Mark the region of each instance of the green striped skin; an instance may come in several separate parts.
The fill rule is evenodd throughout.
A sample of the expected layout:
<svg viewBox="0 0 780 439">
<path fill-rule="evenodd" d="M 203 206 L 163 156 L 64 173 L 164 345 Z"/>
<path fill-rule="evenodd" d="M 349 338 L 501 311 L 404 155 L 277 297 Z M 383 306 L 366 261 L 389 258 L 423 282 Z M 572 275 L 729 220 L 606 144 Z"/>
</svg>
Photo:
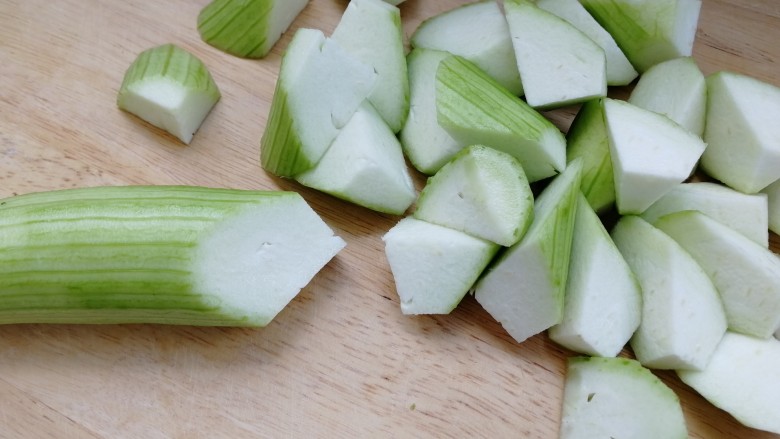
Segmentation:
<svg viewBox="0 0 780 439">
<path fill-rule="evenodd" d="M 14 197 L 0 201 L 0 324 L 33 322 L 40 323 L 150 323 L 205 325 L 256 326 L 258 322 L 246 316 L 221 311 L 219 297 L 200 291 L 194 278 L 198 243 L 215 226 L 250 206 L 297 195 L 289 192 L 262 192 L 188 187 L 139 186 L 135 187 L 105 187 L 45 192 Z"/>
<path fill-rule="evenodd" d="M 654 65 L 666 60 L 689 55 L 675 47 L 675 28 L 678 17 L 677 12 L 679 0 L 648 0 L 638 1 L 616 0 L 580 0 L 584 7 L 613 37 L 626 56 L 638 71 L 642 73 Z"/>
<path fill-rule="evenodd" d="M 283 80 L 279 79 L 277 82 L 266 128 L 261 139 L 261 166 L 266 170 L 277 176 L 292 177 L 317 165 L 309 159 L 309 155 L 302 153 L 303 143 L 296 129 L 293 116 L 290 111 L 289 101 Z"/>
<path fill-rule="evenodd" d="M 615 193 L 613 172 L 609 146 L 609 142 L 603 108 L 603 99 L 596 99 L 587 102 L 583 105 L 572 123 L 567 135 L 567 163 L 581 157 L 583 164 L 583 170 L 581 190 L 592 208 L 599 213 L 615 204 Z"/>
<path fill-rule="evenodd" d="M 163 78 L 184 88 L 203 93 L 212 97 L 216 102 L 220 97 L 220 93 L 215 82 L 205 65 L 195 56 L 173 44 L 165 44 L 147 50 L 141 53 L 131 65 L 126 72 L 118 94 L 117 102 L 119 106 L 123 106 L 122 102 L 131 91 L 134 84 L 142 83 L 150 79 Z"/>
<path fill-rule="evenodd" d="M 551 176 L 565 168 L 565 140 L 562 133 L 545 117 L 499 84 L 474 64 L 459 56 L 451 56 L 441 62 L 437 72 L 436 85 L 436 101 L 439 124 L 464 146 L 481 143 L 512 155 L 520 161 L 530 181 L 537 181 Z"/>
<path fill-rule="evenodd" d="M 342 129 L 369 95 L 376 82 L 376 73 L 374 69 L 353 56 L 332 39 L 326 38 L 322 32 L 314 29 L 301 28 L 296 31 L 283 56 L 267 123 L 261 142 L 260 162 L 266 171 L 278 176 L 291 178 L 315 166 L 322 158 Z"/>
<path fill-rule="evenodd" d="M 593 1 L 585 0 L 581 2 L 591 15 L 614 36 L 621 48 L 627 45 L 629 50 L 623 49 L 630 58 L 630 54 L 643 46 L 653 35 L 649 31 L 654 29 L 646 27 L 652 24 L 651 20 L 654 15 L 643 15 L 642 8 L 647 6 L 643 3 L 635 4 L 621 0 L 597 0 Z M 644 17 L 647 22 L 637 22 Z"/>
<path fill-rule="evenodd" d="M 468 125 L 477 120 L 486 124 L 486 128 L 509 131 L 532 138 L 536 138 L 549 128 L 550 122 L 539 113 L 497 83 L 474 64 L 459 56 L 451 56 L 441 62 L 437 75 L 437 90 L 439 118 L 449 125 Z"/>
<path fill-rule="evenodd" d="M 562 315 L 565 290 L 568 276 L 572 242 L 578 199 L 580 195 L 579 188 L 581 184 L 582 167 L 581 162 L 577 160 L 569 164 L 566 171 L 558 177 L 560 188 L 555 191 L 543 191 L 537 200 L 534 215 L 538 220 L 541 227 L 533 232 L 538 237 L 542 237 L 537 242 L 547 262 L 554 292 L 556 302 L 560 304 Z"/>
<path fill-rule="evenodd" d="M 269 42 L 266 31 L 273 9 L 275 2 L 267 0 L 215 0 L 202 9 L 198 17 L 197 27 L 202 39 L 209 44 L 225 52 L 244 58 L 262 58 L 269 52 L 273 44 Z"/>
<path fill-rule="evenodd" d="M 313 167 L 320 157 L 316 156 L 317 160 L 313 160 L 310 154 L 304 152 L 305 147 L 300 128 L 301 122 L 296 120 L 292 107 L 290 90 L 294 91 L 294 85 L 310 55 L 313 53 L 312 46 L 316 47 L 317 51 L 321 50 L 325 38 L 323 34 L 305 29 L 301 29 L 294 35 L 283 56 L 265 130 L 261 138 L 261 144 L 260 159 L 262 168 L 277 176 L 290 178 Z"/>
</svg>

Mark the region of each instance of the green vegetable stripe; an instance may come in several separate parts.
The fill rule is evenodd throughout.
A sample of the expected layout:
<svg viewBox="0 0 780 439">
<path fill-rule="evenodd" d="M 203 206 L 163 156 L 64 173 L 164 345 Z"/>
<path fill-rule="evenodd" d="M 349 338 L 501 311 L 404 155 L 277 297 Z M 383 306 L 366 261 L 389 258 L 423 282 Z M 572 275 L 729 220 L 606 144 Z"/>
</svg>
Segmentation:
<svg viewBox="0 0 780 439">
<path fill-rule="evenodd" d="M 439 96 L 437 103 L 442 110 L 446 111 L 447 117 L 455 124 L 463 126 L 472 126 L 473 122 L 470 117 L 475 112 L 467 112 L 460 105 L 464 102 L 468 102 L 475 108 L 482 119 L 491 119 L 497 124 L 504 127 L 525 138 L 535 138 L 554 125 L 539 113 L 508 91 L 474 64 L 459 56 L 451 56 L 442 61 L 437 72 L 439 86 L 437 90 Z M 447 94 L 454 95 L 455 99 L 443 97 Z M 496 111 L 510 107 L 511 110 Z"/>
<path fill-rule="evenodd" d="M 124 77 L 120 90 L 120 97 L 130 87 L 134 84 L 149 78 L 160 77 L 169 78 L 173 83 L 178 83 L 185 87 L 202 91 L 211 94 L 220 95 L 217 87 L 206 67 L 198 58 L 186 51 L 172 44 L 166 44 L 142 52 L 129 68 Z"/>
<path fill-rule="evenodd" d="M 591 200 L 599 195 L 598 189 L 611 187 L 614 192 L 613 169 L 610 154 L 603 154 L 597 165 L 587 171 L 583 176 L 582 191 L 590 202 L 599 201 L 601 200 Z"/>
<path fill-rule="evenodd" d="M 610 33 L 618 33 L 620 41 L 625 38 L 625 44 L 634 41 L 638 43 L 645 41 L 651 36 L 647 29 L 642 25 L 646 24 L 636 22 L 646 13 L 641 6 L 635 7 L 624 0 L 617 1 L 613 0 L 609 1 L 603 0 L 583 0 L 583 5 L 599 22 L 603 26 L 608 29 Z"/>
<path fill-rule="evenodd" d="M 269 21 L 275 2 L 268 0 L 215 0 L 202 10 L 198 18 L 198 30 L 203 40 L 214 47 L 237 56 L 249 58 L 258 58 L 264 56 L 267 52 L 266 44 L 267 40 L 265 23 Z"/>
<path fill-rule="evenodd" d="M 559 204 L 555 209 L 559 211 L 552 214 L 555 215 L 555 221 L 548 226 L 552 228 L 552 238 L 541 243 L 549 262 L 550 271 L 553 275 L 553 282 L 556 289 L 557 296 L 562 300 L 568 275 L 568 271 L 572 242 L 572 237 L 576 212 L 576 204 L 579 191 L 579 184 L 573 184 L 567 191 L 564 199 L 560 200 Z"/>
<path fill-rule="evenodd" d="M 296 131 L 293 117 L 288 106 L 288 97 L 282 86 L 283 80 L 278 80 L 266 128 L 261 139 L 261 164 L 264 169 L 278 176 L 291 177 L 310 168 L 314 165 L 301 152 L 303 145 L 301 140 Z"/>
<path fill-rule="evenodd" d="M 603 103 L 602 99 L 594 99 L 584 104 L 572 123 L 567 136 L 568 145 L 567 154 L 567 163 L 579 157 L 583 158 L 583 169 L 581 190 L 593 207 L 598 210 L 606 204 L 610 204 L 614 196 L 614 186 L 612 172 L 612 163 L 609 149 L 606 122 L 604 118 Z M 612 196 L 605 195 L 604 191 L 613 194 Z"/>
</svg>

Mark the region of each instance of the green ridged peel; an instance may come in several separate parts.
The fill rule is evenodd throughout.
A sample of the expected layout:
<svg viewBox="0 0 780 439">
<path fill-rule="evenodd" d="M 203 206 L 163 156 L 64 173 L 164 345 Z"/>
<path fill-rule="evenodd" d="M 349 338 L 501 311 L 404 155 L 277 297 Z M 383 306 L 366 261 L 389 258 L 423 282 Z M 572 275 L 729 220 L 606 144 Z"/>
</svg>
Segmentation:
<svg viewBox="0 0 780 439">
<path fill-rule="evenodd" d="M 277 41 L 283 31 L 287 29 L 293 20 L 307 4 L 309 0 L 215 0 L 200 11 L 198 18 L 197 27 L 203 41 L 227 53 L 244 58 L 261 58 L 266 56 Z"/>
<path fill-rule="evenodd" d="M 198 90 L 204 93 L 219 97 L 220 94 L 212 77 L 202 62 L 197 58 L 186 51 L 173 44 L 166 44 L 143 51 L 127 70 L 122 83 L 119 94 L 120 99 L 132 85 L 140 81 L 156 77 L 161 77 L 186 87 Z"/>
<path fill-rule="evenodd" d="M 555 290 L 556 301 L 562 305 L 567 280 L 577 202 L 580 193 L 577 189 L 581 184 L 581 164 L 578 160 L 568 165 L 566 179 L 561 178 L 560 188 L 554 191 L 552 189 L 547 197 L 542 193 L 537 200 L 535 211 L 535 217 L 539 218 L 540 224 L 539 229 L 535 231 L 537 236 L 542 238 L 538 240 L 541 249 L 547 259 L 547 263 L 550 269 L 552 284 Z"/>
<path fill-rule="evenodd" d="M 626 56 L 640 73 L 661 62 L 678 57 L 691 55 L 702 0 L 580 0 L 584 7 L 613 37 Z"/>
<path fill-rule="evenodd" d="M 334 140 L 372 90 L 377 76 L 373 68 L 357 59 L 332 39 L 328 38 L 319 30 L 301 28 L 296 31 L 283 57 L 270 110 L 268 122 L 261 140 L 260 164 L 266 171 L 281 177 L 293 177 L 312 168 L 319 162 Z"/>
<path fill-rule="evenodd" d="M 308 156 L 302 153 L 303 143 L 296 129 L 295 120 L 290 110 L 289 99 L 283 83 L 280 79 L 276 84 L 273 101 L 270 110 L 267 125 L 261 140 L 260 158 L 262 167 L 277 175 L 286 176 L 291 176 L 310 169 L 316 165 L 316 161 L 310 160 Z"/>
<path fill-rule="evenodd" d="M 86 188 L 29 194 L 0 201 L 0 324 L 19 323 L 149 323 L 232 326 L 265 326 L 308 281 L 341 247 L 341 243 L 297 194 L 289 192 L 268 192 L 176 186 L 131 186 Z M 304 260 L 302 268 L 291 268 L 287 274 L 274 263 L 274 258 L 280 261 L 290 258 Z"/>
<path fill-rule="evenodd" d="M 609 147 L 609 140 L 603 108 L 603 99 L 596 99 L 584 103 L 573 121 L 567 135 L 567 163 L 578 158 L 582 158 L 583 170 L 581 190 L 592 208 L 598 212 L 602 212 L 615 204 L 615 191 L 612 164 Z"/>
<path fill-rule="evenodd" d="M 436 101 L 439 124 L 462 145 L 482 144 L 505 152 L 517 158 L 522 164 L 529 181 L 535 181 L 552 176 L 565 168 L 565 140 L 562 133 L 547 119 L 519 98 L 511 93 L 471 62 L 459 56 L 452 56 L 443 60 L 439 65 L 436 78 Z"/>
</svg>

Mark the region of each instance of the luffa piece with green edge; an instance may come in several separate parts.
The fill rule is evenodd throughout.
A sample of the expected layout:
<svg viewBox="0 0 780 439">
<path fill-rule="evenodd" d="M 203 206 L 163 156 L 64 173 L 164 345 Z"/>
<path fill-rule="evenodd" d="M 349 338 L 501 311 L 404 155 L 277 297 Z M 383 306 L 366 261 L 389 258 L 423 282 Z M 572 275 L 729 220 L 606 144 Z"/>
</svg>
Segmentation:
<svg viewBox="0 0 780 439">
<path fill-rule="evenodd" d="M 611 86 L 629 85 L 639 75 L 635 69 L 609 33 L 591 16 L 578 0 L 539 0 L 535 3 L 541 8 L 567 21 L 590 38 L 604 50 L 606 58 L 606 66 L 607 84 Z"/>
<path fill-rule="evenodd" d="M 203 41 L 227 53 L 244 58 L 262 58 L 266 56 L 278 40 L 308 3 L 308 0 L 214 0 L 201 10 L 198 16 L 197 27 Z"/>
<path fill-rule="evenodd" d="M 533 220 L 533 193 L 520 163 L 509 154 L 481 145 L 474 145 L 463 150 L 433 176 L 429 178 L 419 197 L 414 215 L 415 218 L 458 230 L 483 239 L 508 247 L 520 240 Z"/>
<path fill-rule="evenodd" d="M 642 293 L 642 313 L 641 322 L 631 341 L 631 346 L 638 360 L 647 367 L 662 369 L 703 369 L 727 328 L 727 321 L 718 292 L 707 274 L 682 247 L 662 231 L 638 217 L 629 215 L 622 217 L 612 231 L 613 240 L 638 280 Z"/>
<path fill-rule="evenodd" d="M 704 131 L 707 100 L 707 89 L 705 77 L 692 57 L 681 57 L 659 63 L 646 71 L 638 81 L 629 98 L 628 102 L 639 107 L 665 115 L 701 138 Z"/>
<path fill-rule="evenodd" d="M 566 168 L 566 144 L 564 136 L 555 125 L 519 98 L 513 95 L 471 62 L 459 56 L 452 55 L 441 61 L 436 74 L 436 105 L 439 123 L 463 147 L 475 144 L 482 144 L 505 152 L 517 158 L 521 163 L 529 181 L 534 182 L 554 175 Z"/>
<path fill-rule="evenodd" d="M 405 314 L 448 314 L 455 308 L 469 290 L 501 246 L 450 228 L 408 217 L 403 219 L 387 233 L 383 236 L 386 256 L 391 269 L 400 301 L 401 310 Z"/>
<path fill-rule="evenodd" d="M 621 358 L 573 357 L 568 360 L 563 399 L 560 439 L 628 438 L 637 439 L 684 439 L 689 437 L 678 395 L 649 370 L 634 360 Z"/>
<path fill-rule="evenodd" d="M 684 211 L 667 215 L 656 221 L 656 226 L 674 239 L 693 257 L 709 276 L 720 294 L 726 313 L 730 330 L 761 338 L 769 338 L 780 326 L 780 259 L 770 250 L 752 241 L 740 233 L 697 211 Z"/>
<path fill-rule="evenodd" d="M 550 338 L 563 346 L 582 354 L 605 357 L 617 356 L 638 328 L 641 318 L 641 291 L 634 275 L 607 232 L 600 219 L 583 196 L 577 204 L 569 271 L 566 288 L 562 321 L 548 330 Z"/>
<path fill-rule="evenodd" d="M 417 195 L 406 165 L 400 144 L 394 134 L 371 104 L 366 100 L 340 132 L 318 163 L 312 168 L 294 177 L 300 183 L 374 210 L 397 215 L 402 215 L 415 200 Z"/>
<path fill-rule="evenodd" d="M 487 269 L 475 287 L 475 297 L 485 310 L 493 316 L 516 341 L 520 342 L 561 322 L 563 314 L 563 303 L 568 273 L 573 231 L 581 177 L 581 162 L 575 161 L 549 184 L 535 201 L 534 220 L 523 239 L 508 249 Z"/>
<path fill-rule="evenodd" d="M 444 128 L 439 125 L 437 118 L 436 75 L 440 62 L 451 55 L 446 52 L 427 49 L 415 48 L 408 54 L 407 59 L 410 88 L 410 107 L 408 116 L 400 134 L 400 138 L 404 152 L 414 167 L 422 173 L 430 175 L 434 174 L 463 148 Z"/>
<path fill-rule="evenodd" d="M 298 29 L 284 56 L 276 86 L 265 131 L 261 140 L 261 163 L 264 169 L 280 177 L 292 177 L 313 167 L 322 157 L 333 141 L 374 87 L 376 74 L 372 68 L 356 58 L 331 39 L 326 38 L 320 30 Z"/>
<path fill-rule="evenodd" d="M 376 85 L 367 98 L 376 109 L 394 133 L 399 132 L 404 124 L 409 108 L 409 82 L 404 47 L 400 13 L 398 8 L 380 0 L 351 0 L 345 11 L 331 38 L 359 60 L 372 67 L 377 73 Z"/>
<path fill-rule="evenodd" d="M 607 93 L 606 60 L 604 50 L 584 33 L 565 20 L 539 7 L 531 0 L 507 0 L 504 4 L 506 16 L 527 103 L 534 108 L 550 109 L 585 101 L 597 97 L 605 97 Z"/>
<path fill-rule="evenodd" d="M 609 140 L 604 113 L 603 99 L 596 99 L 587 102 L 581 106 L 567 133 L 567 163 L 579 158 L 582 162 L 583 170 L 581 189 L 591 207 L 599 213 L 614 205 L 616 197 L 612 163 L 609 145 Z"/>
<path fill-rule="evenodd" d="M 248 191 L 175 186 L 130 186 L 77 189 L 37 193 L 8 198 L 0 202 L 0 323 L 148 323 L 232 326 L 266 326 L 312 278 L 345 245 L 297 193 Z"/>
<path fill-rule="evenodd" d="M 691 56 L 702 3 L 701 0 L 579 0 L 591 14 L 612 36 L 636 69 L 642 74 L 655 64 L 671 59 L 686 56 Z"/>
<path fill-rule="evenodd" d="M 443 12 L 424 21 L 415 31 L 409 40 L 412 47 L 439 50 L 462 56 L 472 62 L 503 86 L 511 93 L 518 96 L 524 94 L 507 23 L 504 15 L 496 0 L 485 0 L 463 5 Z"/>
<path fill-rule="evenodd" d="M 207 68 L 197 57 L 173 44 L 167 44 L 143 51 L 130 66 L 126 72 L 117 97 L 117 104 L 119 108 L 135 115 L 157 127 L 167 131 L 186 144 L 190 143 L 195 133 L 221 96 L 217 86 Z"/>
</svg>

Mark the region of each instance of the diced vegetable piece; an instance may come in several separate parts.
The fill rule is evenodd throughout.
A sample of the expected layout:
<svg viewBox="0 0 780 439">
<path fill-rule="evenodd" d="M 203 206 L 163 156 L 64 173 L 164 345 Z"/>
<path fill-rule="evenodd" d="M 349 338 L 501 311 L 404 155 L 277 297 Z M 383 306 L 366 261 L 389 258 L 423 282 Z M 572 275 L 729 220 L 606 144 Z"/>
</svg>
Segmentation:
<svg viewBox="0 0 780 439">
<path fill-rule="evenodd" d="M 484 0 L 460 6 L 425 20 L 415 31 L 410 40 L 412 47 L 440 50 L 464 57 L 475 64 L 513 94 L 518 96 L 524 94 L 507 23 L 503 13 L 496 0 Z"/>
<path fill-rule="evenodd" d="M 554 175 L 565 168 L 566 151 L 565 138 L 555 125 L 519 98 L 510 93 L 472 63 L 459 56 L 451 56 L 441 61 L 436 77 L 436 102 L 439 122 L 463 147 L 476 144 L 482 144 L 505 152 L 517 158 L 522 164 L 529 181 L 534 182 Z"/>
<path fill-rule="evenodd" d="M 499 249 L 498 245 L 449 228 L 408 217 L 402 220 L 383 237 L 387 259 L 390 265 L 400 299 L 401 309 L 404 314 L 446 314 L 452 311 L 466 294 L 485 267 Z"/>
<path fill-rule="evenodd" d="M 0 201 L 0 323 L 148 323 L 233 326 L 265 326 L 283 309 L 327 262 L 345 245 L 305 202 L 300 195 L 290 192 L 263 192 L 191 187 L 134 186 L 88 188 L 29 194 Z"/>
<path fill-rule="evenodd" d="M 682 57 L 660 63 L 650 68 L 642 75 L 630 96 L 628 102 L 639 107 L 665 115 L 701 138 L 704 132 L 707 97 L 707 88 L 705 78 L 694 59 L 690 57 Z"/>
<path fill-rule="evenodd" d="M 739 232 L 764 247 L 768 247 L 768 209 L 767 196 L 763 194 L 749 195 L 739 192 L 722 185 L 708 182 L 698 182 L 694 183 L 685 183 L 677 186 L 657 201 L 641 215 L 645 220 L 651 223 L 656 222 L 659 218 L 668 214 L 688 210 L 697 210 Z"/>
<path fill-rule="evenodd" d="M 728 412 L 743 424 L 749 427 L 780 434 L 780 404 L 776 403 L 780 391 L 780 341 L 771 338 L 764 340 L 729 332 L 724 337 L 706 368 L 701 371 L 677 371 L 681 380 L 694 389 L 715 406 Z"/>
<path fill-rule="evenodd" d="M 448 52 L 426 49 L 414 49 L 407 57 L 410 87 L 410 108 L 408 118 L 399 136 L 405 153 L 414 167 L 421 172 L 430 175 L 435 174 L 438 170 L 461 150 L 462 146 L 446 131 L 439 124 L 437 118 L 436 78 L 439 65 L 442 60 L 450 56 Z"/>
<path fill-rule="evenodd" d="M 780 178 L 780 126 L 777 122 L 780 117 L 780 88 L 747 76 L 729 72 L 718 72 L 707 77 L 708 94 L 707 119 L 704 138 L 708 145 L 707 150 L 702 157 L 701 168 L 708 174 L 733 188 L 746 193 L 756 193 Z"/>
<path fill-rule="evenodd" d="M 561 322 L 563 315 L 563 303 L 569 268 L 569 262 L 577 203 L 580 193 L 581 163 L 577 161 L 572 163 L 546 187 L 535 202 L 534 221 L 523 239 L 503 253 L 476 284 L 475 291 L 476 300 L 492 315 L 518 343 Z"/>
<path fill-rule="evenodd" d="M 637 72 L 617 45 L 613 38 L 587 11 L 578 0 L 538 0 L 536 4 L 541 8 L 546 10 L 567 21 L 589 37 L 604 50 L 606 57 L 606 72 L 608 85 L 620 86 L 629 84 L 638 76 Z"/>
<path fill-rule="evenodd" d="M 687 252 L 671 238 L 637 216 L 624 216 L 612 231 L 613 240 L 638 280 L 642 291 L 642 313 L 641 324 L 630 342 L 637 359 L 646 367 L 662 369 L 703 369 L 727 328 L 727 322 L 718 292 L 705 272 Z"/>
<path fill-rule="evenodd" d="M 780 259 L 768 249 L 752 241 L 741 234 L 699 212 L 693 211 L 685 211 L 661 217 L 656 223 L 657 227 L 676 240 L 699 264 L 709 275 L 720 294 L 728 317 L 729 330 L 763 338 L 769 338 L 780 326 Z"/>
<path fill-rule="evenodd" d="M 326 39 L 321 31 L 309 29 L 298 29 L 283 58 L 266 128 L 261 141 L 261 165 L 269 172 L 282 177 L 291 177 L 313 167 L 322 157 L 338 133 L 373 89 L 376 78 L 373 68 L 363 63 L 347 52 L 331 39 Z"/>
<path fill-rule="evenodd" d="M 768 206 L 768 228 L 776 234 L 780 234 L 780 180 L 779 180 L 766 187 L 763 191 L 767 198 Z"/>
<path fill-rule="evenodd" d="M 605 99 L 604 110 L 608 128 L 611 158 L 613 166 L 618 211 L 622 214 L 639 214 L 691 175 L 706 146 L 700 138 L 686 130 L 666 117 L 619 100 Z"/>
<path fill-rule="evenodd" d="M 671 389 L 636 361 L 624 358 L 603 358 L 578 357 L 569 359 L 564 391 L 560 439 L 622 438 L 643 439 L 683 439 L 688 437 L 685 421 L 678 397 Z"/>
<path fill-rule="evenodd" d="M 244 58 L 261 58 L 267 55 L 278 40 L 308 3 L 308 0 L 214 0 L 199 12 L 197 27 L 203 41 L 227 53 Z"/>
<path fill-rule="evenodd" d="M 305 185 L 314 188 L 374 210 L 399 215 L 403 214 L 415 200 L 417 195 L 406 166 L 400 143 L 381 117 L 369 102 L 364 102 L 340 133 L 318 163 L 312 168 L 295 176 L 296 180 Z"/>
<path fill-rule="evenodd" d="M 583 164 L 583 170 L 581 190 L 589 203 L 597 212 L 603 211 L 615 204 L 615 191 L 612 161 L 610 156 L 609 141 L 602 99 L 595 99 L 582 105 L 567 133 L 567 163 L 580 158 Z"/>
<path fill-rule="evenodd" d="M 526 176 L 520 164 L 514 157 L 494 149 L 479 145 L 475 145 L 464 150 L 429 179 L 419 198 L 414 216 L 415 218 L 447 227 L 508 247 L 520 240 L 532 222 L 534 198 Z"/>
<path fill-rule="evenodd" d="M 591 14 L 613 37 L 635 68 L 642 74 L 654 65 L 670 59 L 691 55 L 701 7 L 701 0 L 579 0 Z"/>
<path fill-rule="evenodd" d="M 117 103 L 119 108 L 135 115 L 155 126 L 169 132 L 186 144 L 190 143 L 194 134 L 221 96 L 216 84 L 205 65 L 195 56 L 173 44 L 167 44 L 143 51 L 130 66 L 126 72 L 118 94 Z"/>
<path fill-rule="evenodd" d="M 549 329 L 550 338 L 563 346 L 582 354 L 605 357 L 614 357 L 621 351 L 639 326 L 641 315 L 641 291 L 633 274 L 598 217 L 583 196 L 578 202 L 572 245 L 569 271 L 564 301 L 564 311 L 561 323 Z"/>
<path fill-rule="evenodd" d="M 368 98 L 394 133 L 401 130 L 409 110 L 409 84 L 399 9 L 380 0 L 351 0 L 331 38 L 361 61 L 373 68 L 377 74 L 376 84 Z"/>
<path fill-rule="evenodd" d="M 537 6 L 531 0 L 507 0 L 504 6 L 520 75 L 522 80 L 527 103 L 535 108 L 554 108 L 605 96 L 607 91 L 606 68 L 606 60 L 604 50 L 586 35 L 567 21 Z"/>
</svg>

